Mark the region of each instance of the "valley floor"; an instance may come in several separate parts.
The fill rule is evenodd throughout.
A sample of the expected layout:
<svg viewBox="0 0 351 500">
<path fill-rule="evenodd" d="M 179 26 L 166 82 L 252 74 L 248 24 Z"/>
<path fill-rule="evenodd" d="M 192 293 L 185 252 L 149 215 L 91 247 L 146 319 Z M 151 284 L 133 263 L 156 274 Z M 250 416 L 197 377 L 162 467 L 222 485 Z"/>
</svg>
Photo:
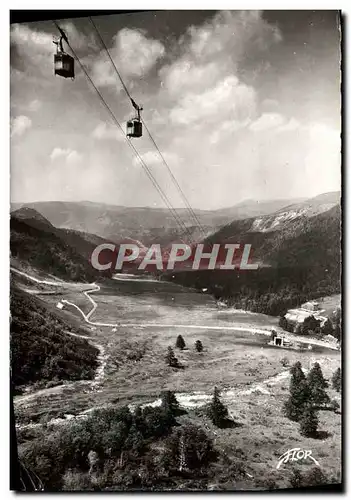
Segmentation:
<svg viewBox="0 0 351 500">
<path fill-rule="evenodd" d="M 213 437 L 216 445 L 232 455 L 243 449 L 248 458 L 249 473 L 254 476 L 274 474 L 278 483 L 285 484 L 284 476 L 289 465 L 277 472 L 276 465 L 279 456 L 294 447 L 310 449 L 327 475 L 334 475 L 341 471 L 341 415 L 328 411 L 319 411 L 321 439 L 305 439 L 299 434 L 298 425 L 283 417 L 281 409 L 289 387 L 289 367 L 299 360 L 306 371 L 318 360 L 326 378 L 330 379 L 332 374 L 341 364 L 341 353 L 322 342 L 302 339 L 312 345 L 311 351 L 298 351 L 272 347 L 267 344 L 272 326 L 279 331 L 277 318 L 234 310 L 219 310 L 215 302 L 210 296 L 169 283 L 107 281 L 92 285 L 54 282 L 14 270 L 14 279 L 30 293 L 35 293 L 44 301 L 47 308 L 54 310 L 81 328 L 82 335 L 99 348 L 100 354 L 98 371 L 94 383 L 76 382 L 16 397 L 15 404 L 18 426 L 45 424 L 61 425 L 98 407 L 109 405 L 159 404 L 159 394 L 163 389 L 175 390 L 179 403 L 189 411 L 187 417 L 202 424 Z M 238 425 L 230 429 L 215 429 L 203 415 L 201 409 L 209 400 L 215 385 L 221 389 L 223 400 Z M 168 346 L 174 347 L 176 338 L 181 332 L 187 347 L 183 350 L 173 349 L 183 368 L 175 369 L 166 365 L 165 356 Z M 201 340 L 205 350 L 198 354 L 193 347 L 196 340 Z M 340 396 L 330 389 L 331 398 L 340 400 Z M 58 302 L 65 304 L 61 312 L 56 307 Z M 311 464 L 301 464 L 305 470 Z"/>
</svg>

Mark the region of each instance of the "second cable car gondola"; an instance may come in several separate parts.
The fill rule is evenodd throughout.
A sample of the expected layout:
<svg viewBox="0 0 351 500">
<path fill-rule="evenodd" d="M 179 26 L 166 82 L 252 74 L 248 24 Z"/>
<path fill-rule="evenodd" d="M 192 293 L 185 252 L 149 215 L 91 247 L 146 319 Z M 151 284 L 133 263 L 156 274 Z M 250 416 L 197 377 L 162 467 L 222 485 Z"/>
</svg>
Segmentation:
<svg viewBox="0 0 351 500">
<path fill-rule="evenodd" d="M 65 40 L 68 44 L 68 40 L 66 34 L 60 29 L 61 36 L 59 40 L 53 42 L 57 47 L 57 51 L 54 57 L 54 74 L 66 78 L 70 78 L 74 79 L 75 74 L 74 71 L 74 58 L 65 52 L 63 48 L 62 40 Z"/>
<path fill-rule="evenodd" d="M 131 101 L 133 106 L 137 111 L 137 117 L 131 119 L 127 121 L 126 130 L 127 128 L 126 133 L 127 137 L 131 137 L 138 138 L 142 136 L 142 125 L 140 113 L 141 112 L 143 108 L 138 106 L 132 98 Z"/>
</svg>

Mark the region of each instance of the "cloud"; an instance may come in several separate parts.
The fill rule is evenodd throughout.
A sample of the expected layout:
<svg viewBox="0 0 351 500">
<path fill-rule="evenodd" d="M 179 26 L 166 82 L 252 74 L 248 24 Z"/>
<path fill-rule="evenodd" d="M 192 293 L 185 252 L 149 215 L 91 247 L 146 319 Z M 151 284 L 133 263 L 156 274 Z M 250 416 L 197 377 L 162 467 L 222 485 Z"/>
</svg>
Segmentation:
<svg viewBox="0 0 351 500">
<path fill-rule="evenodd" d="M 58 31 L 52 24 L 52 31 L 48 32 L 34 29 L 24 24 L 15 24 L 11 26 L 10 39 L 12 47 L 16 49 L 11 59 L 12 72 L 11 76 L 17 80 L 21 78 L 21 73 L 25 73 L 25 77 L 27 81 L 37 81 L 42 85 L 48 85 L 47 75 L 53 75 L 53 56 L 56 49 L 53 44 L 53 40 L 58 38 Z M 83 48 L 94 48 L 96 47 L 93 35 L 87 36 L 77 30 L 73 23 L 67 22 L 61 24 L 65 31 L 72 46 L 79 50 Z"/>
<path fill-rule="evenodd" d="M 247 54 L 250 54 L 250 60 L 262 60 L 263 54 L 272 44 L 279 43 L 281 39 L 279 30 L 265 21 L 259 11 L 231 11 L 217 13 L 211 20 L 201 26 L 191 26 L 179 42 L 180 54 L 177 60 L 162 67 L 159 71 L 161 83 L 160 100 L 173 103 L 168 115 L 173 124 L 184 125 L 198 123 L 203 119 L 203 129 L 213 128 L 219 120 L 220 126 L 224 122 L 242 122 L 257 115 L 257 97 L 255 89 L 247 82 L 256 75 L 258 63 L 251 69 L 246 66 Z M 266 71 L 264 64 L 261 71 Z"/>
<path fill-rule="evenodd" d="M 244 119 L 252 114 L 255 108 L 255 100 L 256 102 L 255 92 L 253 88 L 240 83 L 237 77 L 233 76 L 228 76 L 216 84 L 212 89 L 205 91 L 201 94 L 190 93 L 179 99 L 178 106 L 172 109 L 169 117 L 172 122 L 176 124 L 189 124 L 201 120 L 210 119 L 214 117 L 219 120 L 221 116 L 226 116 L 230 115 L 235 119 Z"/>
<path fill-rule="evenodd" d="M 252 10 L 248 11 L 220 11 L 211 21 L 200 27 L 190 27 L 188 33 L 191 39 L 190 48 L 196 58 L 206 58 L 221 55 L 224 50 L 229 53 L 238 63 L 245 53 L 255 53 L 264 52 L 274 43 L 280 42 L 282 39 L 281 33 L 277 27 L 266 22 L 262 17 L 262 12 Z"/>
<path fill-rule="evenodd" d="M 35 99 L 31 101 L 28 106 L 28 110 L 34 112 L 38 111 L 41 108 L 42 104 L 38 99 Z"/>
<path fill-rule="evenodd" d="M 290 120 L 287 120 L 284 124 L 279 126 L 278 128 L 278 132 L 289 132 L 294 131 L 298 129 L 302 126 L 300 122 L 294 118 L 290 118 Z"/>
<path fill-rule="evenodd" d="M 161 42 L 147 37 L 141 32 L 133 29 L 124 28 L 117 33 L 113 38 L 112 45 L 109 49 L 110 54 L 123 78 L 130 79 L 143 77 L 148 74 L 151 69 L 155 64 L 165 53 L 165 48 Z M 100 86 L 113 86 L 117 89 L 121 89 L 121 85 L 110 61 L 103 50 L 99 57 L 90 62 L 94 82 Z"/>
<path fill-rule="evenodd" d="M 159 154 L 155 151 L 148 151 L 140 155 L 143 160 L 147 166 L 163 164 L 163 161 Z M 171 167 L 179 163 L 180 159 L 175 153 L 165 152 L 161 154 L 165 160 L 169 165 Z M 133 157 L 133 164 L 136 166 L 140 165 L 140 161 L 137 157 Z"/>
<path fill-rule="evenodd" d="M 33 125 L 31 119 L 24 115 L 21 115 L 16 117 L 11 120 L 11 137 L 18 136 L 20 136 Z"/>
<path fill-rule="evenodd" d="M 116 140 L 120 141 L 124 140 L 124 136 L 121 131 L 114 126 L 107 124 L 104 122 L 100 122 L 95 128 L 92 133 L 92 137 L 99 140 Z"/>
<path fill-rule="evenodd" d="M 74 164 L 81 161 L 82 157 L 82 155 L 75 150 L 58 148 L 56 148 L 58 147 L 54 148 L 50 155 L 50 157 L 51 161 L 55 161 L 59 159 L 64 159 L 67 164 Z"/>
<path fill-rule="evenodd" d="M 52 43 L 53 39 L 52 35 L 48 33 L 39 31 L 33 30 L 27 26 L 22 24 L 14 24 L 11 29 L 10 37 L 11 39 L 11 43 L 16 44 L 21 50 L 25 51 L 29 51 L 33 46 L 37 47 L 38 52 L 43 53 L 52 53 L 53 47 Z"/>
<path fill-rule="evenodd" d="M 249 127 L 251 131 L 257 132 L 264 131 L 276 128 L 284 124 L 285 120 L 284 116 L 278 113 L 263 113 L 258 119 L 251 123 Z"/>
<path fill-rule="evenodd" d="M 218 143 L 221 139 L 226 138 L 235 132 L 247 127 L 250 122 L 249 120 L 240 121 L 234 120 L 228 120 L 219 124 L 218 128 L 210 135 L 210 144 L 214 144 Z"/>
</svg>

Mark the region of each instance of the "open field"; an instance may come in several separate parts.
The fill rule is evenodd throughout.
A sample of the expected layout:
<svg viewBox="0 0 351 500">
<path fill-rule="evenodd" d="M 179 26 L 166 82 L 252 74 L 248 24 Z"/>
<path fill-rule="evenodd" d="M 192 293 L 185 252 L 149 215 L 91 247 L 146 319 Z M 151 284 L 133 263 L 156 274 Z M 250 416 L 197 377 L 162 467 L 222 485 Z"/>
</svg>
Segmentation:
<svg viewBox="0 0 351 500">
<path fill-rule="evenodd" d="M 279 456 L 294 447 L 310 448 L 327 476 L 337 476 L 341 467 L 341 416 L 330 411 L 319 411 L 320 439 L 304 439 L 299 433 L 298 425 L 283 417 L 281 409 L 288 393 L 289 381 L 289 367 L 299 360 L 306 371 L 318 360 L 327 379 L 341 364 L 341 352 L 314 345 L 311 351 L 297 351 L 269 346 L 267 335 L 254 333 L 249 329 L 256 328 L 269 331 L 273 327 L 277 328 L 278 318 L 228 309 L 220 310 L 210 296 L 169 283 L 107 281 L 100 283 L 100 290 L 87 295 L 82 292 L 93 289 L 89 284 L 76 285 L 65 284 L 54 294 L 39 294 L 40 299 L 51 309 L 56 311 L 104 350 L 104 368 L 98 384 L 93 390 L 88 382 L 75 382 L 14 399 L 18 424 L 55 422 L 58 417 L 60 423 L 67 424 L 72 416 L 82 415 L 94 408 L 109 405 L 159 404 L 160 391 L 167 389 L 175 391 L 179 402 L 188 411 L 179 421 L 190 420 L 204 427 L 214 440 L 217 447 L 231 457 L 241 456 L 251 477 L 245 484 L 269 477 L 280 487 L 288 487 L 291 464 L 286 464 L 283 469 L 275 470 Z M 222 398 L 238 426 L 226 429 L 215 429 L 204 414 L 204 406 L 210 399 L 214 386 L 220 387 Z M 93 309 L 93 301 L 98 305 L 90 317 L 91 322 L 112 323 L 116 327 L 100 327 L 87 324 L 78 310 L 67 304 L 62 312 L 56 309 L 56 302 L 63 299 L 78 305 L 86 315 Z M 167 366 L 164 360 L 168 345 L 173 347 L 182 368 L 177 369 Z M 174 347 L 178 333 L 182 334 L 187 347 L 182 351 Z M 193 344 L 200 339 L 205 351 L 197 354 Z M 298 467 L 307 472 L 311 464 L 299 463 Z M 329 389 L 330 397 L 340 400 L 340 395 Z M 40 293 L 53 287 L 39 285 Z M 233 326 L 242 329 L 236 331 L 225 329 Z"/>
<path fill-rule="evenodd" d="M 76 413 L 76 408 L 85 409 L 91 405 L 100 405 L 115 401 L 146 400 L 158 396 L 159 392 L 167 388 L 180 392 L 201 391 L 208 394 L 216 384 L 221 388 L 234 388 L 238 390 L 276 375 L 285 369 L 282 363 L 300 361 L 307 367 L 314 356 L 322 353 L 324 349 L 314 345 L 312 351 L 301 352 L 275 348 L 267 345 L 267 336 L 248 332 L 253 327 L 267 329 L 277 325 L 277 318 L 231 310 L 218 310 L 215 301 L 209 296 L 169 283 L 129 282 L 114 282 L 110 284 L 102 284 L 100 291 L 90 294 L 98 307 L 89 319 L 124 326 L 110 327 L 85 326 L 93 340 L 105 347 L 107 355 L 107 360 L 104 379 L 94 396 L 88 391 L 81 391 L 79 385 L 51 394 L 42 401 L 45 408 L 61 412 Z M 63 297 L 81 308 L 86 313 L 91 310 L 92 304 L 82 290 L 86 289 L 86 287 L 63 287 L 63 296 L 45 295 L 40 296 L 50 307 L 55 307 L 56 301 Z M 176 336 L 181 333 L 187 345 L 183 351 L 175 350 L 182 369 L 173 369 L 167 366 L 164 359 L 168 345 L 175 346 Z M 79 324 L 79 311 L 68 305 L 61 314 L 75 320 L 73 325 Z M 204 346 L 204 353 L 195 353 L 194 344 L 199 338 Z M 340 358 L 340 352 L 326 351 L 337 363 Z M 242 331 L 224 330 L 229 326 L 238 326 Z M 37 400 L 33 410 L 37 414 L 41 406 Z M 172 325 L 189 325 L 193 328 L 173 328 Z M 144 322 L 150 326 L 131 326 Z M 212 329 L 223 324 L 224 329 Z M 163 328 L 161 324 L 169 325 Z"/>
</svg>

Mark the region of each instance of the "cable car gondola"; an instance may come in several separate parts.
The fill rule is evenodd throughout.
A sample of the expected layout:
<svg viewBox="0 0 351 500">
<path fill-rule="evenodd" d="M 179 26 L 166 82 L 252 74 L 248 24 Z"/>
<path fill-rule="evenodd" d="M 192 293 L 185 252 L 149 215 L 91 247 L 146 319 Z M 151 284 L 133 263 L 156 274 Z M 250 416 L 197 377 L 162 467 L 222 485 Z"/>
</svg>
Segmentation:
<svg viewBox="0 0 351 500">
<path fill-rule="evenodd" d="M 61 76 L 65 78 L 70 78 L 74 79 L 75 74 L 74 73 L 74 58 L 65 52 L 63 48 L 62 40 L 65 40 L 68 45 L 68 40 L 66 34 L 60 29 L 61 36 L 59 40 L 53 42 L 57 47 L 57 51 L 54 55 L 54 74 Z"/>
<path fill-rule="evenodd" d="M 127 121 L 126 129 L 127 127 L 127 129 L 126 133 L 127 137 L 131 137 L 138 138 L 142 136 L 142 125 L 140 113 L 143 109 L 143 108 L 138 106 L 132 98 L 131 101 L 133 106 L 137 111 L 137 117 L 131 119 Z"/>
</svg>

